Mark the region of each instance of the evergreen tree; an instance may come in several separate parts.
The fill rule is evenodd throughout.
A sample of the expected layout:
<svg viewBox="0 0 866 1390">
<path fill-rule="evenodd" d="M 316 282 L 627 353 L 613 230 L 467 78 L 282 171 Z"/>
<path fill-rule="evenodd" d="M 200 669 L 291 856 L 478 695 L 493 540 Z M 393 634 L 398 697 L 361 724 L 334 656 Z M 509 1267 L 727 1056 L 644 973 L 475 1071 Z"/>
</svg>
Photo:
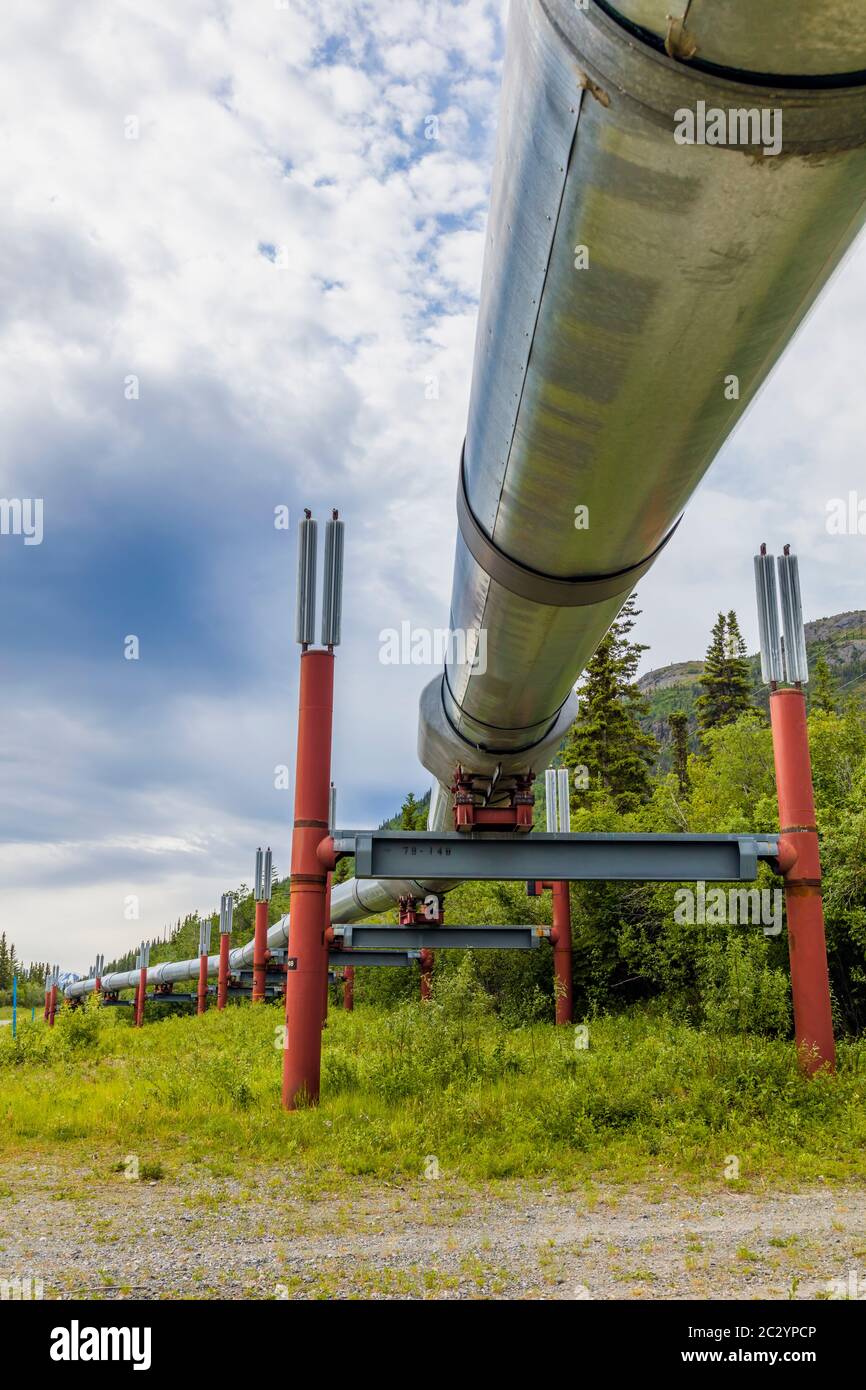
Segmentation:
<svg viewBox="0 0 866 1390">
<path fill-rule="evenodd" d="M 732 723 L 751 706 L 751 676 L 745 644 L 740 632 L 736 615 L 732 610 L 727 616 L 719 613 L 712 630 L 711 640 L 706 655 L 704 671 L 699 680 L 702 692 L 696 702 L 699 727 L 702 732 Z"/>
<path fill-rule="evenodd" d="M 427 813 L 425 807 L 415 799 L 414 794 L 410 791 L 401 807 L 400 816 L 400 828 L 404 830 L 427 830 Z"/>
<path fill-rule="evenodd" d="M 830 714 L 836 713 L 836 700 L 838 683 L 829 666 L 825 655 L 822 650 L 816 658 L 812 674 L 813 678 L 811 700 L 811 708 Z"/>
<path fill-rule="evenodd" d="M 11 987 L 11 981 L 10 960 L 5 931 L 0 934 L 0 989 L 7 989 Z"/>
<path fill-rule="evenodd" d="M 670 714 L 668 721 L 671 732 L 673 745 L 673 770 L 677 777 L 681 794 L 686 795 L 689 789 L 688 758 L 688 716 L 683 710 L 677 710 Z"/>
<path fill-rule="evenodd" d="M 578 692 L 580 701 L 579 714 L 567 737 L 563 752 L 563 763 L 568 768 L 587 767 L 591 785 L 608 791 L 621 812 L 633 810 L 648 799 L 651 793 L 649 769 L 659 750 L 655 737 L 641 729 L 640 720 L 645 710 L 644 702 L 635 682 L 637 668 L 645 646 L 631 641 L 629 636 L 641 611 L 636 608 L 636 595 L 632 595 L 600 644 L 588 665 Z"/>
</svg>

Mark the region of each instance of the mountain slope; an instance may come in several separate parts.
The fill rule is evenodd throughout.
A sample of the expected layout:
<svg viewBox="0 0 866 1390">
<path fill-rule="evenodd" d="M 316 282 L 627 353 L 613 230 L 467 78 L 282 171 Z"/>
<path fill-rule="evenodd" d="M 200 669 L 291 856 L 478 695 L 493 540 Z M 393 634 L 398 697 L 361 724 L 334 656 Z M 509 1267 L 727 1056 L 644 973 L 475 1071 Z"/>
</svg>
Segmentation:
<svg viewBox="0 0 866 1390">
<path fill-rule="evenodd" d="M 819 652 L 823 652 L 837 685 L 840 702 L 852 697 L 866 707 L 866 610 L 859 610 L 817 620 L 806 624 L 805 633 L 811 671 Z M 688 714 L 691 733 L 696 731 L 695 701 L 700 693 L 699 679 L 704 669 L 703 660 L 691 660 L 672 664 L 646 672 L 639 680 L 638 685 L 647 702 L 647 716 L 643 723 L 662 744 L 662 768 L 669 765 L 670 732 L 667 719 L 674 710 L 682 709 Z M 767 708 L 768 692 L 761 682 L 759 657 L 750 656 L 755 704 Z"/>
</svg>

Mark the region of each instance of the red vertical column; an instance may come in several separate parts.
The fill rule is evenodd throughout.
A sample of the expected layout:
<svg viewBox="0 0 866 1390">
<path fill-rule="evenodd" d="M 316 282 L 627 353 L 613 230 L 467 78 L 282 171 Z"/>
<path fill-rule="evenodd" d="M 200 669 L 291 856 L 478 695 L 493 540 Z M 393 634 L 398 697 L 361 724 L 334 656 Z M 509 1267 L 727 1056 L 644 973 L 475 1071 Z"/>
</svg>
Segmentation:
<svg viewBox="0 0 866 1390">
<path fill-rule="evenodd" d="M 230 936 L 228 932 L 220 932 L 219 968 L 218 981 L 217 1006 L 218 1010 L 224 1010 L 226 1006 L 228 985 L 229 967 Z"/>
<path fill-rule="evenodd" d="M 315 1104 L 320 1093 L 322 997 L 327 967 L 325 949 L 327 874 L 317 854 L 318 846 L 328 832 L 331 744 L 333 709 L 334 656 L 332 650 L 303 650 L 300 660 L 299 709 L 291 872 L 291 893 L 286 1002 L 287 1047 L 284 1054 L 283 1105 L 293 1110 L 302 1098 Z"/>
<path fill-rule="evenodd" d="M 805 698 L 801 688 L 770 691 L 770 710 L 781 834 L 779 860 L 784 875 L 795 1034 L 801 1065 L 811 1075 L 821 1068 L 835 1070 L 835 1050 L 822 899 L 821 874 Z"/>
<path fill-rule="evenodd" d="M 344 971 L 343 982 L 343 1006 L 345 1011 L 353 1011 L 354 1003 L 354 979 L 355 967 L 346 967 Z"/>
<path fill-rule="evenodd" d="M 199 974 L 197 994 L 197 1015 L 201 1015 L 206 1011 L 208 970 L 208 954 L 203 952 L 200 956 Z"/>
<path fill-rule="evenodd" d="M 268 953 L 267 943 L 269 908 L 268 900 L 255 902 L 254 952 L 253 959 L 253 979 L 252 998 L 253 1002 L 264 1000 L 265 994 Z"/>
<path fill-rule="evenodd" d="M 325 927 L 323 944 L 324 960 L 323 975 L 324 979 L 323 990 L 322 1027 L 327 1027 L 327 1021 L 329 1001 L 329 968 L 330 942 L 333 938 L 333 934 L 330 930 L 330 907 L 333 873 L 329 871 L 326 877 L 325 910 Z"/>
<path fill-rule="evenodd" d="M 551 937 L 554 954 L 555 997 L 555 1020 L 557 1025 L 571 1024 L 573 1020 L 573 995 L 571 927 L 569 883 L 558 881 L 551 884 L 552 896 L 552 928 Z"/>
<path fill-rule="evenodd" d="M 434 961 L 434 952 L 427 948 L 422 948 L 420 952 L 420 997 L 422 1001 L 428 1001 L 432 999 L 432 992 Z"/>
<path fill-rule="evenodd" d="M 139 973 L 139 982 L 136 994 L 135 1015 L 135 1026 L 139 1027 L 143 1026 L 145 1000 L 146 994 L 146 988 L 147 966 L 142 966 Z"/>
<path fill-rule="evenodd" d="M 58 988 L 55 977 L 54 983 L 52 984 L 49 997 L 49 1011 L 48 1022 L 50 1027 L 54 1026 L 57 1002 L 57 992 Z"/>
</svg>

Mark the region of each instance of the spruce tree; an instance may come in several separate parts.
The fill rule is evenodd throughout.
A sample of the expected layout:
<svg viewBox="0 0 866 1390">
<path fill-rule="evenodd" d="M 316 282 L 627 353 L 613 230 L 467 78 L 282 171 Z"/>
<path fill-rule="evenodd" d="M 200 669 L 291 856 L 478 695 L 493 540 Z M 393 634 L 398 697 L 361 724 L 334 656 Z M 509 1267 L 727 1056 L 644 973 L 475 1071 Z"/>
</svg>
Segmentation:
<svg viewBox="0 0 866 1390">
<path fill-rule="evenodd" d="M 621 813 L 634 810 L 650 797 L 649 769 L 659 750 L 655 737 L 641 729 L 640 718 L 645 714 L 645 705 L 635 681 L 638 664 L 645 646 L 631 641 L 629 635 L 639 614 L 636 604 L 636 595 L 632 595 L 600 644 L 587 667 L 579 691 L 579 714 L 567 737 L 563 752 L 563 763 L 567 768 L 587 767 L 591 786 L 608 791 Z"/>
<path fill-rule="evenodd" d="M 704 670 L 699 681 L 702 692 L 695 703 L 701 732 L 735 722 L 738 717 L 751 707 L 751 676 L 745 644 L 740 632 L 736 614 L 732 611 L 726 616 L 720 612 L 715 622 L 705 660 Z"/>
<path fill-rule="evenodd" d="M 426 814 L 423 807 L 417 801 L 413 794 L 410 790 L 401 808 L 400 815 L 400 829 L 408 830 L 426 829 Z"/>
<path fill-rule="evenodd" d="M 0 989 L 7 989 L 11 987 L 10 960 L 5 931 L 0 934 Z"/>
<path fill-rule="evenodd" d="M 831 670 L 823 651 L 821 651 L 815 661 L 812 674 L 813 678 L 811 697 L 811 708 L 830 714 L 836 713 L 836 700 L 838 683 Z"/>
<path fill-rule="evenodd" d="M 690 784 L 688 770 L 688 716 L 683 710 L 676 710 L 669 715 L 668 722 L 671 731 L 673 747 L 673 770 L 677 777 L 681 794 L 687 795 Z"/>
</svg>

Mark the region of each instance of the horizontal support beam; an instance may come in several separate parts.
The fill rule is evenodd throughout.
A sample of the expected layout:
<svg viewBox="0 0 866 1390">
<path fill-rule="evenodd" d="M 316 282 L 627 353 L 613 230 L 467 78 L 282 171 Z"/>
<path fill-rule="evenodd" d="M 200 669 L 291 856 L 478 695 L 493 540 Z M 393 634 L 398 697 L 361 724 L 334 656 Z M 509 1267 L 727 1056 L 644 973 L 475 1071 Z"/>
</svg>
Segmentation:
<svg viewBox="0 0 866 1390">
<path fill-rule="evenodd" d="M 407 967 L 416 964 L 419 953 L 399 950 L 380 950 L 348 951 L 332 950 L 329 955 L 329 966 L 333 969 L 344 967 Z"/>
<path fill-rule="evenodd" d="M 755 880 L 759 862 L 776 863 L 779 835 L 623 834 L 500 834 L 493 832 L 460 832 L 334 831 L 336 851 L 355 856 L 355 877 L 365 879 L 482 881 L 493 880 L 712 882 L 749 882 Z"/>
<path fill-rule="evenodd" d="M 408 950 L 433 949 L 508 949 L 527 950 L 536 948 L 540 940 L 549 937 L 549 927 L 526 925 L 395 927 L 371 924 L 354 924 L 333 926 L 335 941 L 341 942 L 344 949 L 359 953 L 362 949 L 402 948 Z"/>
<path fill-rule="evenodd" d="M 229 997 L 248 998 L 252 996 L 252 986 L 238 985 L 229 985 L 227 992 Z M 266 997 L 271 998 L 283 995 L 285 986 L 285 976 L 282 975 L 279 983 L 266 984 L 265 991 Z"/>
</svg>

